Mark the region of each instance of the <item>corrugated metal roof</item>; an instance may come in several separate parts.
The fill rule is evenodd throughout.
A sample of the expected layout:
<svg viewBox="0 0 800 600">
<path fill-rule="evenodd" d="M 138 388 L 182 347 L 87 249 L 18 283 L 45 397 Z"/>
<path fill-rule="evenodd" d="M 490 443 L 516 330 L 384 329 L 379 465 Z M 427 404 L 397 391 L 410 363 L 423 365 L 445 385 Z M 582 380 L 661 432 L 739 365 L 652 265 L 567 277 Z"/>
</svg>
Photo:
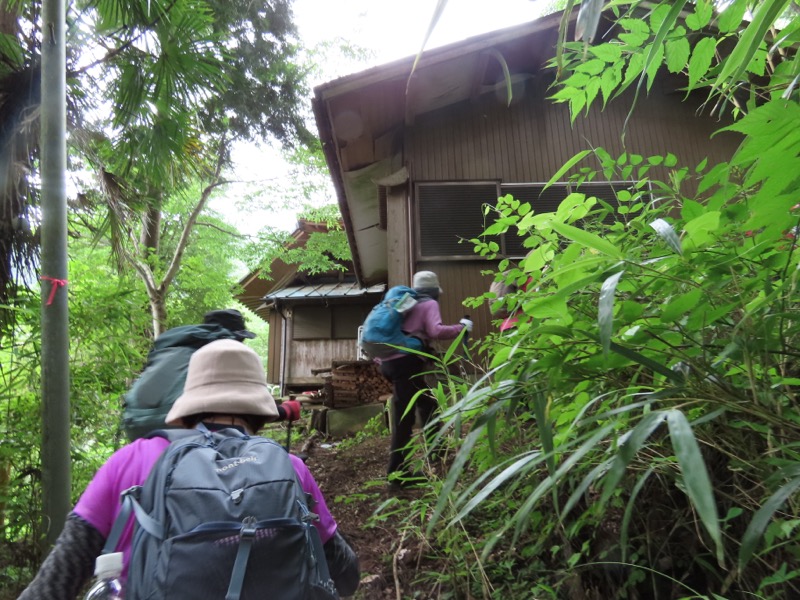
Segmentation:
<svg viewBox="0 0 800 600">
<path fill-rule="evenodd" d="M 385 290 L 387 284 L 381 283 L 365 288 L 360 287 L 357 282 L 339 282 L 341 283 L 320 284 L 290 287 L 287 287 L 266 295 L 263 300 L 267 302 L 278 300 L 294 300 L 320 298 L 333 298 L 356 297 L 377 294 L 382 294 Z"/>
</svg>

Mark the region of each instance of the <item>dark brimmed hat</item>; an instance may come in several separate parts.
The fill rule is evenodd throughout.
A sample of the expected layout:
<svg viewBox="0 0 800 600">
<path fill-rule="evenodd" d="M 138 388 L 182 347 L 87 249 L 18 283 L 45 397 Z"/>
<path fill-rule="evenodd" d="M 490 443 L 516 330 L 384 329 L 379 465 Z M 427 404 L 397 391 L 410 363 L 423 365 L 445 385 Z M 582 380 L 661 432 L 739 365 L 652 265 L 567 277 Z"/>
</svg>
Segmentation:
<svg viewBox="0 0 800 600">
<path fill-rule="evenodd" d="M 278 417 L 277 405 L 267 386 L 265 373 L 260 359 L 255 351 L 233 339 L 224 339 L 210 342 L 191 355 L 183 393 L 174 403 L 165 420 L 168 425 L 180 425 L 184 417 L 206 413 L 229 415 L 245 415 L 265 417 L 271 420 Z"/>
<path fill-rule="evenodd" d="M 206 324 L 218 324 L 233 333 L 237 338 L 244 339 L 252 339 L 256 337 L 256 334 L 245 329 L 245 322 L 241 313 L 235 309 L 224 309 L 211 311 L 205 314 L 203 321 Z"/>
</svg>

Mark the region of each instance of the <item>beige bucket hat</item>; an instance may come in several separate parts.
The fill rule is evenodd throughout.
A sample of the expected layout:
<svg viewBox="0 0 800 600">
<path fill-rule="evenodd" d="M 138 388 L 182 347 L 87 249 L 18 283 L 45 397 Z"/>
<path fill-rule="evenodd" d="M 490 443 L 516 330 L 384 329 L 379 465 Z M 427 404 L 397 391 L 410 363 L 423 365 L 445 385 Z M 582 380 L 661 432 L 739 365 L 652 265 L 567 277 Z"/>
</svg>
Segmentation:
<svg viewBox="0 0 800 600">
<path fill-rule="evenodd" d="M 278 414 L 276 402 L 268 390 L 265 373 L 258 355 L 238 340 L 222 339 L 210 343 L 197 350 L 191 357 L 183 393 L 174 403 L 165 420 L 167 425 L 180 425 L 183 417 L 205 413 L 249 415 L 277 418 Z"/>
</svg>

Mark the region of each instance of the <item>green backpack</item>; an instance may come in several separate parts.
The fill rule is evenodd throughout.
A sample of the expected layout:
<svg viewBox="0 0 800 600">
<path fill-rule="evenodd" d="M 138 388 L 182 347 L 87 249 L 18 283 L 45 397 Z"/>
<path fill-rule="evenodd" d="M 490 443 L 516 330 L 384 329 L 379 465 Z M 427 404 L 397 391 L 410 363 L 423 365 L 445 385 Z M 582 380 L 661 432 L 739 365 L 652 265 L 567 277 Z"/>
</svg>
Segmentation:
<svg viewBox="0 0 800 600">
<path fill-rule="evenodd" d="M 217 324 L 201 324 L 177 327 L 166 331 L 157 338 L 149 354 L 143 371 L 123 398 L 123 415 L 122 424 L 128 438 L 132 441 L 145 435 L 151 431 L 165 428 L 165 418 L 176 399 L 182 394 L 191 355 L 198 349 L 210 342 L 220 339 L 237 339 L 233 333 Z"/>
</svg>

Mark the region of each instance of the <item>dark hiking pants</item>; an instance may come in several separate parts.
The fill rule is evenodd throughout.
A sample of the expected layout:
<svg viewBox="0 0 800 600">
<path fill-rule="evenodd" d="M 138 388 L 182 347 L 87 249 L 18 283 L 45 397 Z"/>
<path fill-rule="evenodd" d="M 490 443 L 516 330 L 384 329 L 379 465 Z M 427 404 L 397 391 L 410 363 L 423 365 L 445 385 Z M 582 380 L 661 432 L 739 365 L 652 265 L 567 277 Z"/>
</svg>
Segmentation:
<svg viewBox="0 0 800 600">
<path fill-rule="evenodd" d="M 388 473 L 403 471 L 410 473 L 409 461 L 412 453 L 407 447 L 412 437 L 416 414 L 419 414 L 423 427 L 432 420 L 438 408 L 436 400 L 429 393 L 424 393 L 416 398 L 414 409 L 403 416 L 415 395 L 421 390 L 429 389 L 423 375 L 429 368 L 423 358 L 415 355 L 405 355 L 398 358 L 382 362 L 380 369 L 383 375 L 392 383 L 394 395 L 391 407 L 392 430 Z"/>
</svg>

